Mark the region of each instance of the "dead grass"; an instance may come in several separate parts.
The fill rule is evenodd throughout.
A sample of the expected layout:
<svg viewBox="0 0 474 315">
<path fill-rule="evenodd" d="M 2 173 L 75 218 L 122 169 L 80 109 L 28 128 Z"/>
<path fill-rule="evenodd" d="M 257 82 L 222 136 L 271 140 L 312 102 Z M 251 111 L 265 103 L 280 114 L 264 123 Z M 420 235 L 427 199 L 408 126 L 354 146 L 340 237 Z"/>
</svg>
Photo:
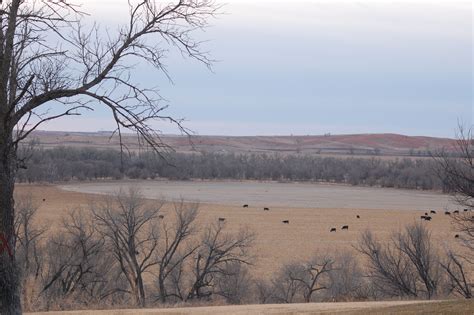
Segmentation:
<svg viewBox="0 0 474 315">
<path fill-rule="evenodd" d="M 153 309 L 105 310 L 74 311 L 60 312 L 26 313 L 30 315 L 52 315 L 56 314 L 79 315 L 151 315 L 155 314 L 160 315 L 206 315 L 210 314 L 243 315 L 263 314 L 284 315 L 304 314 L 302 315 L 325 314 L 362 315 L 389 314 L 439 314 L 454 315 L 473 314 L 474 308 L 474 301 L 454 300 L 452 301 L 398 301 L 364 302 L 326 303 L 290 304 L 245 305 L 239 306 L 215 306 Z"/>
<path fill-rule="evenodd" d="M 236 231 L 242 226 L 246 226 L 257 233 L 254 253 L 257 257 L 253 270 L 256 276 L 265 278 L 270 276 L 284 263 L 296 260 L 309 258 L 316 252 L 330 252 L 348 250 L 352 250 L 361 232 L 367 229 L 371 230 L 379 237 L 386 240 L 392 232 L 403 228 L 407 224 L 418 220 L 423 211 L 395 210 L 296 208 L 282 207 L 271 207 L 270 211 L 265 211 L 260 207 L 243 208 L 239 206 L 231 205 L 201 204 L 198 224 L 202 225 L 216 220 L 220 217 L 225 217 L 229 230 Z M 87 208 L 91 201 L 100 200 L 101 196 L 61 190 L 57 186 L 47 185 L 17 185 L 17 192 L 30 192 L 40 205 L 38 216 L 39 223 L 48 225 L 52 231 L 59 225 L 67 210 L 80 207 Z M 425 222 L 431 229 L 434 240 L 441 246 L 445 244 L 455 246 L 454 232 L 448 216 L 437 214 L 431 222 Z M 171 207 L 169 204 L 162 210 L 166 220 Z M 340 227 L 349 223 L 349 231 L 340 232 Z M 338 231 L 334 233 L 329 232 L 330 227 L 337 227 Z M 282 220 L 290 220 L 290 224 L 282 224 Z M 356 215 L 360 215 L 361 219 L 356 219 Z"/>
</svg>

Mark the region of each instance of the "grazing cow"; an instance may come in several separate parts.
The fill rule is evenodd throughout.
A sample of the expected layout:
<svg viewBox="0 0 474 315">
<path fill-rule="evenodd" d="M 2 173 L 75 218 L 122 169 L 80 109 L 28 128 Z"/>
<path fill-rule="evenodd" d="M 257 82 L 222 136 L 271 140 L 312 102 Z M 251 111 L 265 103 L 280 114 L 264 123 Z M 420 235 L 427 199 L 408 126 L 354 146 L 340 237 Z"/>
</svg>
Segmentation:
<svg viewBox="0 0 474 315">
<path fill-rule="evenodd" d="M 289 224 L 289 220 L 283 220 L 282 223 L 287 224 Z"/>
<path fill-rule="evenodd" d="M 458 238 L 459 238 L 459 234 L 457 234 L 453 237 Z"/>
<path fill-rule="evenodd" d="M 343 225 L 341 229 L 344 230 L 348 230 L 349 226 L 347 225 Z"/>
<path fill-rule="evenodd" d="M 468 210 L 469 209 L 464 209 L 464 212 L 467 212 Z"/>
<path fill-rule="evenodd" d="M 263 211 L 264 210 L 265 211 L 269 211 L 269 208 L 268 207 L 264 207 Z"/>
<path fill-rule="evenodd" d="M 428 213 L 426 212 L 423 214 L 426 216 L 428 216 Z"/>
<path fill-rule="evenodd" d="M 431 210 L 430 213 L 432 214 L 436 214 L 436 211 L 435 210 Z"/>
<path fill-rule="evenodd" d="M 431 221 L 432 217 L 430 216 L 425 216 L 424 220 L 429 221 Z"/>
<path fill-rule="evenodd" d="M 44 202 L 47 200 L 44 198 L 41 200 Z"/>
<path fill-rule="evenodd" d="M 164 219 L 164 215 L 159 215 L 159 217 L 158 215 L 159 219 Z"/>
<path fill-rule="evenodd" d="M 443 212 L 446 214 L 444 215 L 448 215 L 452 214 L 448 211 Z"/>
<path fill-rule="evenodd" d="M 243 207 L 244 208 L 248 208 L 250 206 L 248 204 L 244 204 Z"/>
<path fill-rule="evenodd" d="M 424 218 L 425 220 L 427 216 L 423 215 L 419 217 L 424 220 Z"/>
<path fill-rule="evenodd" d="M 219 222 L 223 222 L 227 219 L 220 217 L 219 217 L 218 220 Z"/>
<path fill-rule="evenodd" d="M 330 232 L 336 232 L 336 228 L 332 228 L 331 227 Z"/>
<path fill-rule="evenodd" d="M 459 214 L 459 212 L 460 211 L 456 210 L 452 212 L 455 214 Z"/>
<path fill-rule="evenodd" d="M 359 219 L 360 219 L 360 215 L 357 215 L 356 218 Z"/>
</svg>

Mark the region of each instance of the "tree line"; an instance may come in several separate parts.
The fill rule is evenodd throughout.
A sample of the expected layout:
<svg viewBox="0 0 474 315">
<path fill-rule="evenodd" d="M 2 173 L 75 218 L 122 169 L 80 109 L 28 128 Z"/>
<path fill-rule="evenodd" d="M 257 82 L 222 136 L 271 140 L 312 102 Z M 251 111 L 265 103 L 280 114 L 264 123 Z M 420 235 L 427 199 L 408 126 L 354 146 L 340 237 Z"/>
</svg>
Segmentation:
<svg viewBox="0 0 474 315">
<path fill-rule="evenodd" d="M 23 308 L 27 311 L 160 306 L 181 303 L 191 304 L 216 303 L 238 304 L 257 303 L 284 303 L 334 301 L 363 301 L 395 298 L 412 299 L 426 299 L 456 297 L 472 298 L 472 246 L 473 236 L 463 232 L 459 243 L 466 246 L 462 249 L 440 248 L 432 238 L 426 226 L 421 222 L 409 225 L 403 230 L 393 233 L 390 239 L 381 241 L 367 229 L 353 245 L 353 249 L 339 252 L 315 252 L 309 259 L 292 261 L 273 270 L 269 278 L 260 278 L 253 270 L 259 258 L 253 251 L 257 234 L 245 227 L 229 230 L 224 221 L 202 222 L 199 216 L 199 205 L 180 202 L 168 205 L 161 201 L 145 202 L 138 190 L 130 189 L 91 204 L 88 208 L 68 211 L 59 225 L 53 228 L 39 225 L 36 216 L 38 204 L 30 195 L 17 195 L 17 216 L 15 220 L 15 248 L 21 286 Z M 461 213 L 454 222 L 472 218 L 470 214 Z"/>
<path fill-rule="evenodd" d="M 24 168 L 19 170 L 17 176 L 17 182 L 51 182 L 77 180 L 118 179 L 122 178 L 141 179 L 165 178 L 181 180 L 196 179 L 272 180 L 277 181 L 306 181 L 340 183 L 358 185 L 430 190 L 447 190 L 434 170 L 437 163 L 430 159 L 416 159 L 405 158 L 389 160 L 376 157 L 370 158 L 347 158 L 325 157 L 310 155 L 248 154 L 195 153 L 196 154 L 172 153 L 164 159 L 151 152 L 123 154 L 117 151 L 109 149 L 105 150 L 89 148 L 57 147 L 50 149 L 33 150 L 29 155 Z"/>
</svg>

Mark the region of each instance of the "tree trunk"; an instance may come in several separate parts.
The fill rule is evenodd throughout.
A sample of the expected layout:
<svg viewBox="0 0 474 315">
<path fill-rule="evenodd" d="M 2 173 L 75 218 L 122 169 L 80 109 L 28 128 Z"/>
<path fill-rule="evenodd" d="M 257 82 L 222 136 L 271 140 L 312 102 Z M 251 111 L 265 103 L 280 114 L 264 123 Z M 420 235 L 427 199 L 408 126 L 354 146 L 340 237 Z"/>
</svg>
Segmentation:
<svg viewBox="0 0 474 315">
<path fill-rule="evenodd" d="M 13 315 L 22 314 L 20 294 L 19 270 L 16 264 L 14 252 L 14 203 L 13 194 L 15 182 L 16 168 L 16 162 L 15 149 L 12 145 L 12 138 L 11 133 L 5 135 L 5 130 L 1 130 L 0 133 L 0 236 L 7 240 L 8 249 L 5 243 L 0 245 L 3 250 L 0 254 L 0 313 L 4 315 Z"/>
</svg>

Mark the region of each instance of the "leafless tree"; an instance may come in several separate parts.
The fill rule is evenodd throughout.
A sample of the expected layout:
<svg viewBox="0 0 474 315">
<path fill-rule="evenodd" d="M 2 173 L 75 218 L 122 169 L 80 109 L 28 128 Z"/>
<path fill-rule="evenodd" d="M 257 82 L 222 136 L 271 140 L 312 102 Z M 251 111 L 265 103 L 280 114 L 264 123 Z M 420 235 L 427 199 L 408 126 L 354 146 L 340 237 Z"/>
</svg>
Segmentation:
<svg viewBox="0 0 474 315">
<path fill-rule="evenodd" d="M 368 277 L 372 280 L 378 291 L 389 296 L 404 296 L 417 297 L 419 293 L 416 282 L 417 280 L 416 271 L 407 257 L 403 254 L 399 248 L 390 243 L 382 245 L 369 230 L 362 234 L 356 249 L 366 257 L 368 261 Z"/>
<path fill-rule="evenodd" d="M 368 258 L 369 266 L 369 275 L 381 291 L 391 296 L 408 296 L 417 297 L 423 294 L 429 299 L 436 295 L 441 276 L 440 274 L 439 261 L 437 253 L 431 244 L 430 234 L 426 227 L 418 222 L 413 224 L 406 226 L 405 231 L 394 233 L 390 241 L 383 245 L 375 239 L 371 233 L 367 231 L 363 234 L 358 244 L 357 249 Z"/>
<path fill-rule="evenodd" d="M 293 264 L 288 264 L 283 266 L 276 277 L 271 280 L 271 285 L 273 286 L 271 300 L 277 303 L 292 303 L 296 302 L 299 295 L 301 296 L 304 289 L 304 284 L 297 279 L 305 277 L 304 276 L 305 271 L 304 271 L 300 264 L 295 263 Z"/>
<path fill-rule="evenodd" d="M 158 269 L 158 275 L 157 279 L 159 292 L 158 296 L 161 303 L 166 303 L 169 296 L 174 296 L 175 298 L 182 299 L 180 292 L 168 292 L 168 282 L 180 281 L 172 277 L 181 275 L 183 266 L 188 259 L 195 253 L 199 246 L 195 243 L 188 242 L 189 238 L 193 235 L 195 231 L 194 222 L 198 213 L 198 204 L 187 205 L 182 201 L 174 204 L 174 221 L 170 225 L 164 220 L 162 220 L 161 235 L 161 243 L 157 251 Z"/>
<path fill-rule="evenodd" d="M 242 304 L 250 300 L 252 279 L 249 273 L 248 266 L 240 263 L 231 263 L 224 266 L 225 270 L 216 277 L 214 293 L 219 296 L 223 297 L 228 304 Z"/>
<path fill-rule="evenodd" d="M 192 283 L 186 297 L 186 300 L 201 299 L 207 299 L 211 297 L 216 279 L 223 276 L 231 275 L 232 271 L 228 266 L 234 264 L 250 265 L 252 258 L 249 252 L 254 240 L 254 234 L 247 229 L 243 228 L 236 233 L 230 233 L 225 231 L 225 223 L 216 223 L 208 226 L 205 230 L 199 243 L 201 244 L 195 255 L 192 264 Z"/>
<path fill-rule="evenodd" d="M 447 250 L 446 256 L 445 260 L 441 262 L 441 266 L 443 270 L 447 273 L 449 281 L 449 290 L 458 294 L 466 298 L 473 298 L 472 289 L 474 286 L 474 284 L 470 277 L 467 269 L 466 268 L 466 263 L 472 263 L 464 257 L 455 253 L 451 250 Z"/>
<path fill-rule="evenodd" d="M 329 273 L 330 281 L 331 284 L 328 290 L 328 297 L 332 301 L 369 300 L 369 295 L 367 291 L 367 284 L 363 277 L 363 273 L 359 264 L 354 255 L 350 252 L 344 252 L 335 256 L 333 268 Z"/>
<path fill-rule="evenodd" d="M 21 274 L 22 291 L 24 304 L 27 309 L 30 307 L 30 299 L 33 298 L 29 293 L 33 281 L 38 279 L 43 262 L 43 258 L 41 254 L 41 241 L 47 228 L 39 227 L 35 221 L 38 208 L 38 204 L 34 202 L 32 195 L 29 193 L 15 196 L 17 203 L 16 207 L 17 211 L 15 219 L 15 230 L 16 240 L 15 244 L 16 256 Z"/>
<path fill-rule="evenodd" d="M 87 28 L 82 18 L 83 14 L 73 0 L 0 0 L 0 210 L 0 231 L 12 248 L 14 241 L 14 201 L 13 194 L 17 169 L 20 165 L 17 155 L 18 144 L 43 123 L 67 116 L 79 115 L 85 111 L 90 111 L 101 105 L 109 109 L 116 124 L 119 138 L 125 128 L 136 132 L 142 141 L 147 143 L 159 153 L 167 147 L 160 141 L 159 134 L 151 125 L 155 120 L 167 120 L 173 122 L 182 130 L 181 121 L 168 116 L 162 112 L 166 107 L 155 89 L 142 87 L 134 79 L 133 64 L 142 61 L 167 74 L 163 59 L 169 46 L 175 47 L 185 55 L 198 60 L 210 67 L 211 61 L 198 42 L 193 39 L 193 31 L 206 27 L 209 19 L 215 14 L 218 7 L 213 0 L 180 0 L 164 2 L 149 0 L 130 1 L 128 19 L 115 33 L 102 31 L 95 25 Z M 0 310 L 2 314 L 21 314 L 21 308 L 18 273 L 14 255 L 0 253 Z"/>
<path fill-rule="evenodd" d="M 164 202 L 159 201 L 155 201 L 151 207 L 145 205 L 144 200 L 138 190 L 132 188 L 127 192 L 119 192 L 115 198 L 107 198 L 102 204 L 93 207 L 93 217 L 100 231 L 106 240 L 107 244 L 129 285 L 131 293 L 137 306 L 145 306 L 146 302 L 146 294 L 143 276 L 150 268 L 160 264 L 156 254 L 159 243 L 159 236 L 158 214 Z"/>
<path fill-rule="evenodd" d="M 444 150 L 433 155 L 434 158 L 437 163 L 437 171 L 438 175 L 445 185 L 448 191 L 453 194 L 458 203 L 470 209 L 474 209 L 474 137 L 472 127 L 466 130 L 462 125 L 459 124 L 456 144 L 453 150 Z"/>
<path fill-rule="evenodd" d="M 396 233 L 394 243 L 399 249 L 411 262 L 415 268 L 418 276 L 422 283 L 428 299 L 430 299 L 436 295 L 440 279 L 439 260 L 437 253 L 431 244 L 431 237 L 430 233 L 424 225 L 420 223 L 416 223 L 411 225 L 406 226 L 404 233 Z"/>
<path fill-rule="evenodd" d="M 45 262 L 42 274 L 41 290 L 40 295 L 46 302 L 47 309 L 56 302 L 63 305 L 67 299 L 86 303 L 100 301 L 118 288 L 109 288 L 114 283 L 108 279 L 115 277 L 109 276 L 116 270 L 111 262 L 111 258 L 105 250 L 105 239 L 97 232 L 89 212 L 76 210 L 70 212 L 63 222 L 62 228 L 48 240 L 45 252 Z"/>
<path fill-rule="evenodd" d="M 272 280 L 274 288 L 273 290 L 274 294 L 273 298 L 276 302 L 293 303 L 299 296 L 307 303 L 311 302 L 315 293 L 325 290 L 328 290 L 331 286 L 331 281 L 330 272 L 334 271 L 334 258 L 328 256 L 314 255 L 311 259 L 305 262 L 297 262 L 284 265 L 276 278 Z"/>
</svg>

